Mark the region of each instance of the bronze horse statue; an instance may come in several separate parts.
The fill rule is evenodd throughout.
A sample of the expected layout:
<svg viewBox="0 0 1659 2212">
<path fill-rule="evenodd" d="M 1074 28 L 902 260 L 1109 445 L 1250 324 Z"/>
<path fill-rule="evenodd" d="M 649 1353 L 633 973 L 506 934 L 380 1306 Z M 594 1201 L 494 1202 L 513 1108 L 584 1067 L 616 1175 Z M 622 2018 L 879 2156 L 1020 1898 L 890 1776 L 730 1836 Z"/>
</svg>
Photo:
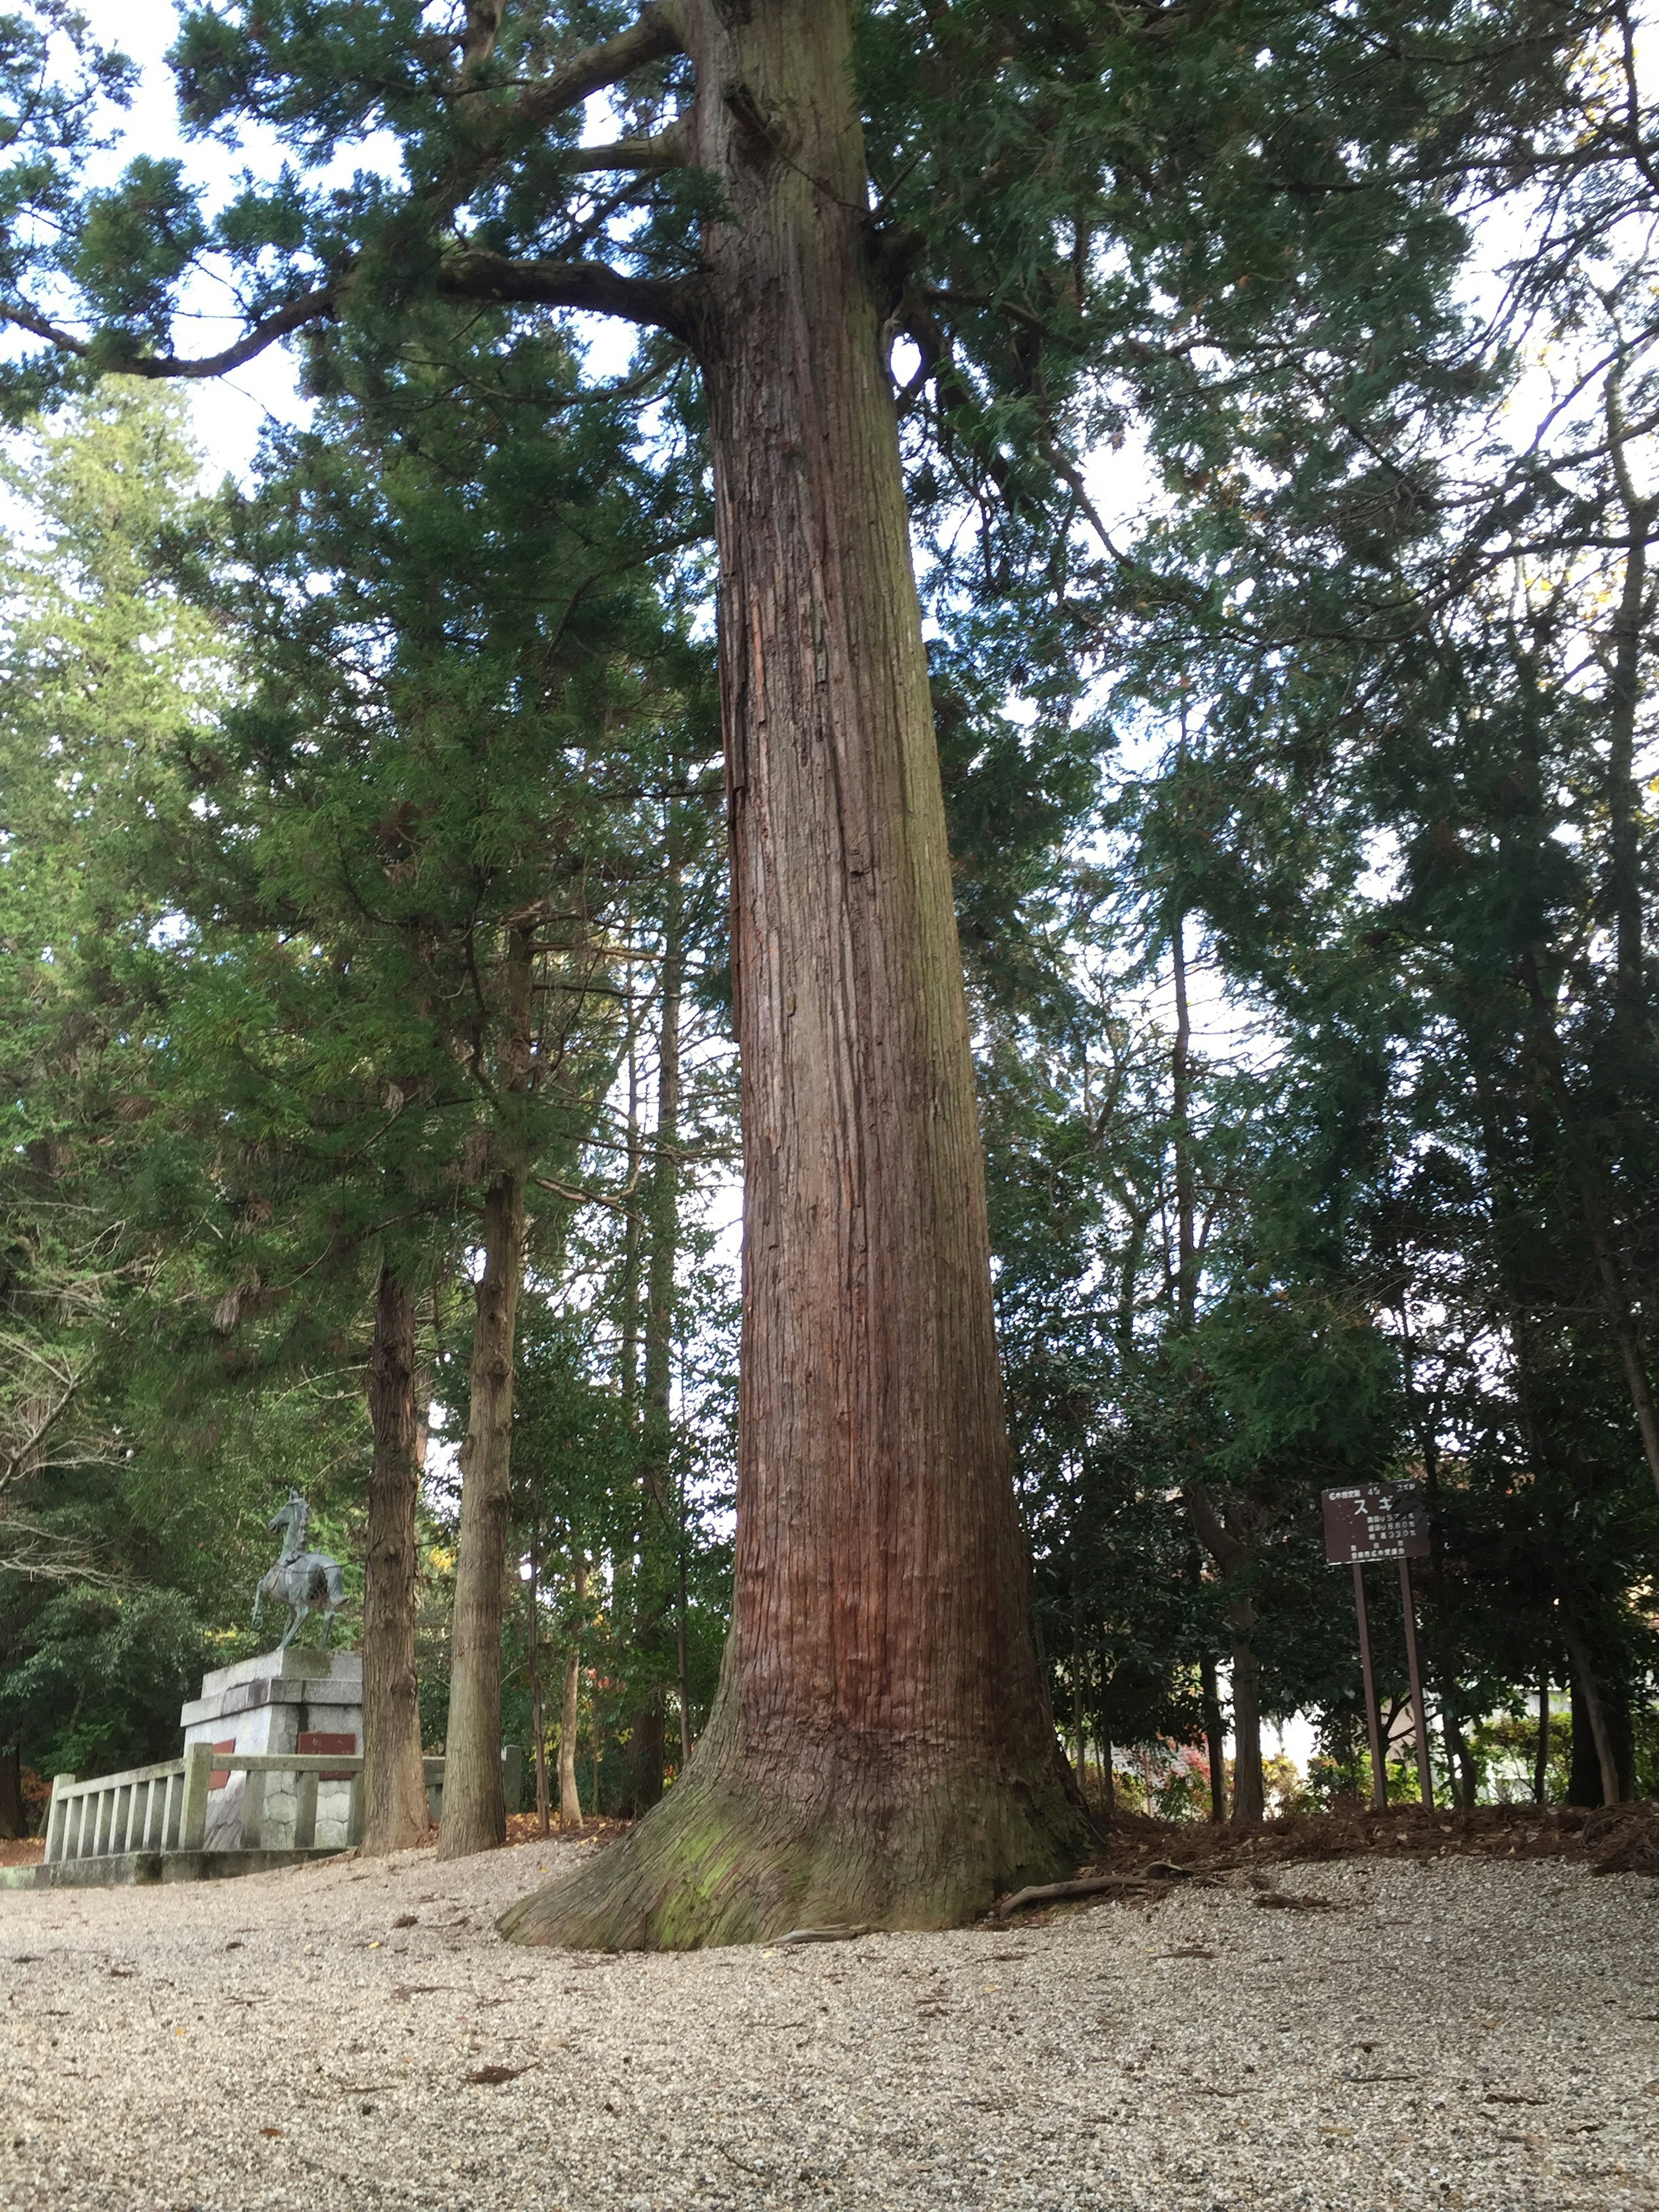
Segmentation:
<svg viewBox="0 0 1659 2212">
<path fill-rule="evenodd" d="M 271 1532 L 287 1529 L 280 1558 L 261 1579 L 256 1593 L 251 1625 L 258 1628 L 264 1599 L 270 1595 L 290 1607 L 292 1619 L 276 1649 L 286 1649 L 313 1610 L 321 1610 L 325 1618 L 324 1648 L 331 1643 L 333 1616 L 343 1600 L 343 1586 L 341 1565 L 328 1554 L 304 1549 L 309 1508 L 298 1492 L 292 1492 L 286 1504 L 272 1516 L 267 1526 Z"/>
</svg>

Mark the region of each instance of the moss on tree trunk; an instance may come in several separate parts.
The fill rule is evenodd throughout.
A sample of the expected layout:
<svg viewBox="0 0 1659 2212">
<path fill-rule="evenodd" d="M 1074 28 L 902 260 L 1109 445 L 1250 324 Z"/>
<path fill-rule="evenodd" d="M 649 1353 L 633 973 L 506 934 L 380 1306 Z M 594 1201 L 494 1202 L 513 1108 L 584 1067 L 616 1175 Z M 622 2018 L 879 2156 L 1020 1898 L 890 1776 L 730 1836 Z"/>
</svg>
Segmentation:
<svg viewBox="0 0 1659 2212">
<path fill-rule="evenodd" d="M 690 124 L 692 159 L 720 178 L 727 216 L 706 234 L 710 296 L 698 337 L 709 411 L 720 562 L 720 637 L 731 825 L 735 995 L 742 1057 L 745 1192 L 740 1442 L 733 1620 L 716 1705 L 686 1775 L 632 1833 L 571 1882 L 517 1906 L 502 1925 L 520 1940 L 592 1946 L 691 1946 L 772 1936 L 800 1922 L 943 1926 L 977 1912 L 1002 1888 L 1065 1872 L 1089 1828 L 1056 1738 L 1033 1645 L 993 1324 L 983 1170 L 938 763 L 882 328 L 886 303 L 867 253 L 866 167 L 851 74 L 851 10 L 837 0 L 769 0 L 741 12 L 690 1 L 683 15 L 700 88 Z"/>
</svg>

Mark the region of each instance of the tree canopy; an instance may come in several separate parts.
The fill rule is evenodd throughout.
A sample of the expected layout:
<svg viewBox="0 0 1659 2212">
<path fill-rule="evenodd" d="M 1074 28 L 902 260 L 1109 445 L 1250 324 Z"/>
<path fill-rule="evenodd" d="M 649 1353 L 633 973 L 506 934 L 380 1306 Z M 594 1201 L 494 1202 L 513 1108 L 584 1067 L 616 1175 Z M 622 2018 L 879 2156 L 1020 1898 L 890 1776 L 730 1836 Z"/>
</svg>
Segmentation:
<svg viewBox="0 0 1659 2212">
<path fill-rule="evenodd" d="M 559 1797 L 645 1814 L 624 1847 L 519 1917 L 525 1936 L 609 1943 L 726 1941 L 807 1921 L 949 1920 L 1073 1860 L 1115 1788 L 1256 1820 L 1282 1795 L 1262 1730 L 1310 1716 L 1323 1795 L 1362 1788 L 1365 1731 L 1348 1583 L 1322 1562 L 1320 1491 L 1407 1475 L 1427 1489 L 1435 1547 L 1419 1583 L 1440 1787 L 1618 1799 L 1655 1786 L 1659 1414 L 1653 1392 L 1655 237 L 1659 140 L 1621 5 L 840 6 L 325 7 L 185 9 L 171 64 L 190 131 L 281 150 L 216 204 L 174 160 L 86 182 L 133 77 L 65 10 L 15 17 L 0 51 L 12 126 L 0 205 L 1 376 L 15 417 L 0 888 L 9 994 L 0 1571 L 20 1595 L 0 1656 L 0 1719 L 33 1766 L 160 1747 L 168 1697 L 234 1618 L 272 1468 L 302 1469 L 367 1574 L 380 1742 L 401 1745 L 405 1832 L 422 1734 L 450 1757 L 445 1849 L 496 1842 L 501 1717 L 563 1759 Z M 202 494 L 176 389 L 285 343 L 301 362 L 308 419 L 269 435 L 246 489 Z M 69 1685 L 117 1678 L 138 1620 L 172 1672 L 89 1712 Z M 198 352 L 191 321 L 210 276 L 229 287 L 240 330 Z M 741 1362 L 729 1235 L 711 1217 L 742 1156 Z M 628 367 L 599 374 L 592 314 L 635 326 Z M 1405 1645 L 1379 1626 L 1385 1711 L 1404 1711 Z M 177 1566 L 173 1515 L 210 1529 L 211 1561 Z"/>
</svg>

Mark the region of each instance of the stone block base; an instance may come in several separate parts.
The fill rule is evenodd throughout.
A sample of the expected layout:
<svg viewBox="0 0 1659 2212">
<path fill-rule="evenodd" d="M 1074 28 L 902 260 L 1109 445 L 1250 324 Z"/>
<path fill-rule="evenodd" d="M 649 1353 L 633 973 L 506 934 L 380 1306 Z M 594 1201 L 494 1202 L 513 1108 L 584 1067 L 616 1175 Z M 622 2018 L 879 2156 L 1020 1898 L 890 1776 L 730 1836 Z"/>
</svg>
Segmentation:
<svg viewBox="0 0 1659 2212">
<path fill-rule="evenodd" d="M 338 1847 L 321 1847 L 309 1850 L 283 1849 L 141 1851 L 58 1862 L 30 1868 L 4 1870 L 9 1874 L 25 1875 L 27 1880 L 8 1885 L 21 1887 L 124 1886 L 225 1878 L 272 1870 L 339 1856 Z"/>
</svg>

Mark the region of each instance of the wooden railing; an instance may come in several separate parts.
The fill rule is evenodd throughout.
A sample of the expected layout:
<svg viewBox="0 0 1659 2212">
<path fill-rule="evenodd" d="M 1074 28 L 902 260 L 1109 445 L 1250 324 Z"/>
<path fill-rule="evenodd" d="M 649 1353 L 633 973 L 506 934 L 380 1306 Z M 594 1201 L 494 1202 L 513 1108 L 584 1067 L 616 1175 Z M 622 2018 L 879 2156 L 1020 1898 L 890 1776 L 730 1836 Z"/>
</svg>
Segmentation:
<svg viewBox="0 0 1659 2212">
<path fill-rule="evenodd" d="M 139 1851 L 200 1851 L 206 1847 L 210 1778 L 240 1772 L 244 1778 L 240 1814 L 239 1846 L 243 1850 L 265 1849 L 265 1778 L 271 1773 L 293 1773 L 297 1780 L 294 1832 L 289 1848 L 314 1850 L 319 1779 L 349 1780 L 345 1848 L 361 1843 L 363 1758 L 348 1753 L 241 1753 L 198 1742 L 188 1746 L 181 1759 L 80 1782 L 70 1773 L 55 1777 L 46 1829 L 46 1863 Z M 522 1753 L 516 1746 L 502 1749 L 503 1790 L 508 1810 L 516 1810 L 521 1786 Z M 422 1759 L 429 1815 L 435 1826 L 441 1814 L 445 1761 L 441 1755 Z"/>
<path fill-rule="evenodd" d="M 322 1777 L 349 1780 L 346 1847 L 361 1842 L 362 1757 L 342 1753 L 240 1753 L 198 1742 L 187 1747 L 183 1759 L 83 1781 L 64 1774 L 55 1778 L 46 1826 L 46 1863 L 139 1851 L 199 1851 L 205 1848 L 210 1779 L 214 1773 L 241 1772 L 245 1777 L 240 1808 L 240 1847 L 246 1850 L 264 1848 L 265 1776 L 273 1772 L 293 1773 L 298 1778 L 293 1849 L 315 1849 L 318 1784 Z"/>
<path fill-rule="evenodd" d="M 179 1849 L 190 1763 L 185 1758 L 82 1782 L 68 1773 L 55 1777 L 47 1820 L 44 1856 L 46 1863 L 141 1850 Z M 201 1771 L 202 1816 L 204 1821 L 207 1768 Z"/>
</svg>

